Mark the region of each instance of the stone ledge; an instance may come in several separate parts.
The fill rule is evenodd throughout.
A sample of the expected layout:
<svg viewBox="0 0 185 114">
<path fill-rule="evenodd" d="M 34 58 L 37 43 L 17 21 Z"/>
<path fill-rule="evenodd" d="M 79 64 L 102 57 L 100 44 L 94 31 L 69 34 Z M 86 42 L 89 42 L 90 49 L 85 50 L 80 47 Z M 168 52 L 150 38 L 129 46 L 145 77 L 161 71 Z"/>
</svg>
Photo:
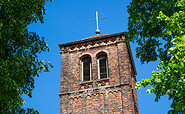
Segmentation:
<svg viewBox="0 0 185 114">
<path fill-rule="evenodd" d="M 124 84 L 110 85 L 98 87 L 99 88 L 94 88 L 86 89 L 75 91 L 64 92 L 59 94 L 59 96 L 65 95 L 69 95 L 74 94 L 72 95 L 78 94 L 91 92 L 99 90 L 101 90 L 109 88 L 113 88 L 129 85 L 127 86 L 131 86 L 131 84 L 130 83 L 126 83 Z"/>
<path fill-rule="evenodd" d="M 80 82 L 80 85 L 92 84 L 94 82 L 99 82 L 97 83 L 102 82 L 108 82 L 109 80 L 109 78 L 105 78 L 101 79 L 93 80 L 88 81 L 84 81 Z"/>
<path fill-rule="evenodd" d="M 109 80 L 109 78 L 105 78 L 96 80 L 94 81 L 98 82 L 105 82 L 103 81 L 108 82 Z"/>
<path fill-rule="evenodd" d="M 93 80 L 89 81 L 84 81 L 80 82 L 80 85 L 92 84 L 93 82 Z"/>
</svg>

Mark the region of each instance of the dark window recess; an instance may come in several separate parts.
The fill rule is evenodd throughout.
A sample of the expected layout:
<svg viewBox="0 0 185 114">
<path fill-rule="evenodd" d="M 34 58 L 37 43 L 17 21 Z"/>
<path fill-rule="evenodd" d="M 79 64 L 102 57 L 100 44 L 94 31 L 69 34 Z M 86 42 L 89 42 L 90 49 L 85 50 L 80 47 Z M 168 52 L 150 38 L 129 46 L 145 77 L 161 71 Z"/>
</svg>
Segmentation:
<svg viewBox="0 0 185 114">
<path fill-rule="evenodd" d="M 105 78 L 107 78 L 107 59 L 106 55 L 100 55 L 99 58 L 99 65 L 100 75 L 100 79 Z"/>
<path fill-rule="evenodd" d="M 90 69 L 91 71 L 90 67 L 91 63 L 91 59 L 88 57 L 87 57 L 83 59 L 83 81 L 90 81 Z"/>
</svg>

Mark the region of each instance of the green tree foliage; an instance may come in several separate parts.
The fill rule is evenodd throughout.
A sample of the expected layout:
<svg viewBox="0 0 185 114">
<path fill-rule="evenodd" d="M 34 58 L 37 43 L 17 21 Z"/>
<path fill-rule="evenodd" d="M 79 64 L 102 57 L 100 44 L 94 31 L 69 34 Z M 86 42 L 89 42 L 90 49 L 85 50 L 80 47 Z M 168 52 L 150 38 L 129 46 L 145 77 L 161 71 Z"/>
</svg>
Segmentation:
<svg viewBox="0 0 185 114">
<path fill-rule="evenodd" d="M 151 85 L 151 88 L 147 90 L 147 93 L 154 93 L 156 96 L 155 101 L 159 101 L 160 97 L 166 94 L 169 96 L 169 100 L 172 99 L 171 110 L 167 113 L 177 114 L 177 113 L 181 114 L 185 114 L 185 11 L 185 0 L 162 0 L 164 1 L 158 0 L 133 0 L 128 7 L 128 11 L 130 15 L 129 19 L 128 30 L 129 28 L 128 37 L 130 41 L 136 40 L 139 46 L 136 50 L 137 54 L 137 57 L 140 57 L 142 63 L 146 62 L 155 61 L 159 57 L 161 61 L 158 66 L 159 71 L 153 71 L 150 79 L 143 79 L 135 85 L 139 88 L 145 87 Z"/>
<path fill-rule="evenodd" d="M 0 114 L 19 113 L 39 113 L 33 109 L 23 109 L 24 104 L 24 100 L 22 98 L 23 93 L 30 97 L 32 96 L 32 92 L 34 88 L 34 77 L 39 75 L 38 73 L 42 71 L 48 71 L 48 67 L 50 66 L 52 67 L 51 63 L 42 61 L 38 59 L 38 54 L 44 51 L 49 51 L 49 49 L 43 38 L 39 37 L 35 32 L 29 32 L 27 26 L 34 22 L 41 21 L 39 22 L 43 23 L 43 15 L 45 14 L 45 10 L 44 5 L 47 0 L 0 0 Z"/>
</svg>

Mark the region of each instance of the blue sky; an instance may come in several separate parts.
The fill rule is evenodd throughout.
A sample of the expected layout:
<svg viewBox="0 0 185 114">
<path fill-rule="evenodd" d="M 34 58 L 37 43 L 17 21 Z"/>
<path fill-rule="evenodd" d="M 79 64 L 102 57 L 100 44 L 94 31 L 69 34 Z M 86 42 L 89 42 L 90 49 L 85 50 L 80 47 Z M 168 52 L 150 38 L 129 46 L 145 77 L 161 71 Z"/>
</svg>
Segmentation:
<svg viewBox="0 0 185 114">
<path fill-rule="evenodd" d="M 126 6 L 128 5 L 131 0 L 53 0 L 53 3 L 49 2 L 46 3 L 46 14 L 44 17 L 44 24 L 39 23 L 33 24 L 29 26 L 29 30 L 32 31 L 37 32 L 41 37 L 45 37 L 45 40 L 49 46 L 51 52 L 44 52 L 39 55 L 40 59 L 51 62 L 54 66 L 54 68 L 50 69 L 50 72 L 45 72 L 40 74 L 41 77 L 35 78 L 35 88 L 33 92 L 33 97 L 31 98 L 24 96 L 25 102 L 25 107 L 35 108 L 42 114 L 60 114 L 60 99 L 58 95 L 60 91 L 60 57 L 58 44 L 63 43 L 79 40 L 87 37 L 95 35 L 96 26 L 96 22 L 85 22 L 89 20 L 95 19 L 95 12 L 98 11 L 99 13 L 99 18 L 104 17 L 109 17 L 99 21 L 99 28 L 102 34 L 106 34 L 117 33 L 127 31 L 128 14 Z M 140 114 L 165 114 L 170 108 L 171 101 L 169 101 L 167 96 L 161 97 L 161 100 L 158 102 L 154 102 L 155 95 L 146 93 L 146 88 L 141 89 L 137 91 L 138 96 L 139 110 Z M 131 43 L 131 47 L 134 60 L 137 72 L 137 81 L 139 81 L 143 78 L 148 78 L 151 76 L 151 72 L 157 68 L 158 62 L 152 62 L 148 64 L 141 65 L 140 60 L 135 56 L 135 52 L 136 44 Z"/>
</svg>

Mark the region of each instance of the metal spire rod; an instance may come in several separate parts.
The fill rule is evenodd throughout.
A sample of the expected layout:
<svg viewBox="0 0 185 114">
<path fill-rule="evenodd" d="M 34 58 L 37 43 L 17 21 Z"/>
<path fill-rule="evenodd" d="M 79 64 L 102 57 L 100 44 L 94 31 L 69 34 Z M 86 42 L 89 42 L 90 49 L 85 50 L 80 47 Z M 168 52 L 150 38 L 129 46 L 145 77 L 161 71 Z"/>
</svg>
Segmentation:
<svg viewBox="0 0 185 114">
<path fill-rule="evenodd" d="M 96 33 L 96 34 L 100 34 L 100 32 L 98 24 L 98 20 L 104 19 L 109 17 L 98 18 L 98 12 L 96 10 L 96 19 L 87 21 L 86 22 L 96 21 L 97 26 Z"/>
<path fill-rule="evenodd" d="M 96 18 L 97 28 L 96 32 L 97 31 L 101 32 L 100 31 L 98 28 L 98 12 L 96 10 Z"/>
</svg>

